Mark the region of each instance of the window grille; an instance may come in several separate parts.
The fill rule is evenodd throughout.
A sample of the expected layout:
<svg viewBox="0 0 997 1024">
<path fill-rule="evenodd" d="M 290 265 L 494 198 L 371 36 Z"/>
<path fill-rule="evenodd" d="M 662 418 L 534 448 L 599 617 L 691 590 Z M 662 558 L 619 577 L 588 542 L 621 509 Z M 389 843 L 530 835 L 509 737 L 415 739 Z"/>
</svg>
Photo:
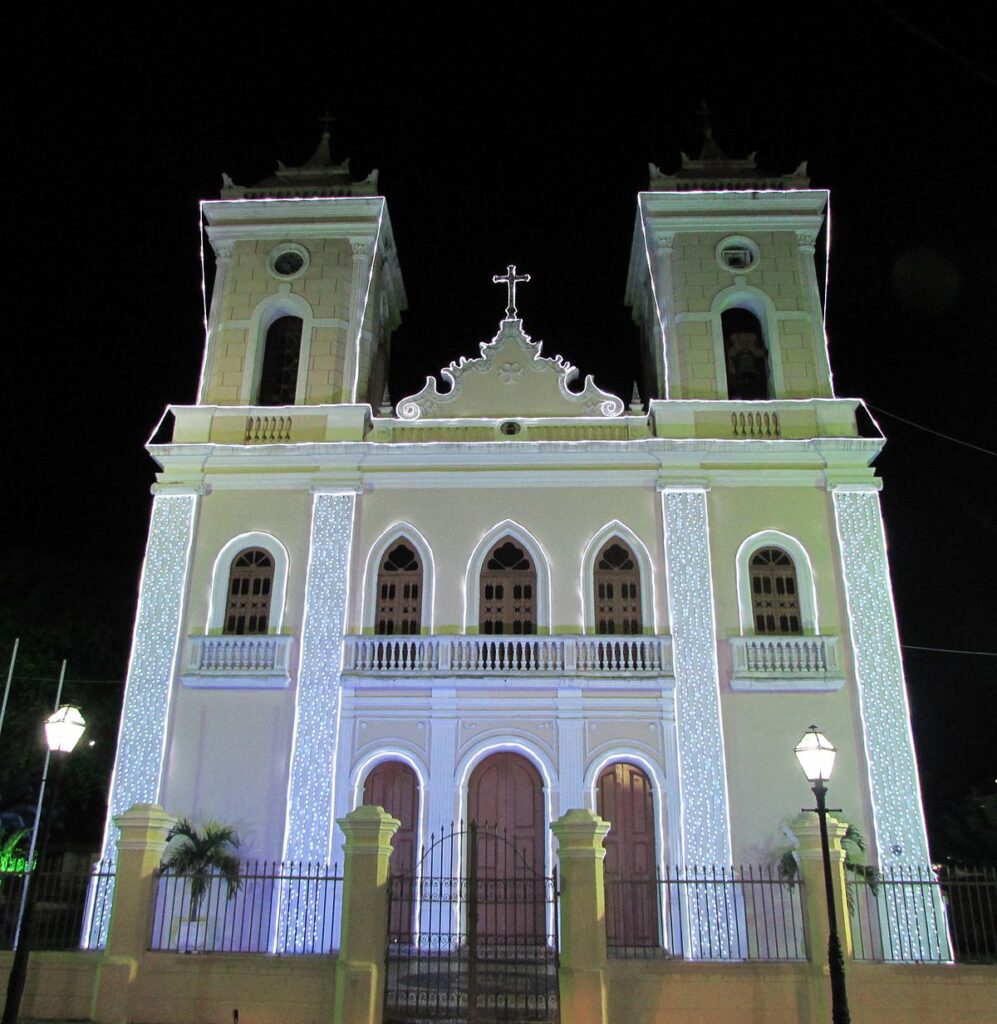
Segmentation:
<svg viewBox="0 0 997 1024">
<path fill-rule="evenodd" d="M 403 541 L 394 546 L 384 558 L 379 569 L 377 584 L 377 609 L 374 632 L 381 635 L 415 635 L 421 632 L 421 616 L 422 568 L 416 553 Z"/>
<path fill-rule="evenodd" d="M 636 560 L 630 548 L 616 538 L 605 545 L 596 560 L 593 582 L 596 629 L 599 634 L 612 634 L 633 635 L 642 633 L 642 617 L 639 570 Z"/>
<path fill-rule="evenodd" d="M 531 559 L 518 543 L 507 537 L 496 544 L 487 557 L 480 576 L 479 625 L 480 633 L 488 635 L 505 634 L 523 635 L 536 633 L 536 571 Z"/>
<path fill-rule="evenodd" d="M 259 635 L 268 633 L 274 570 L 274 564 L 271 555 L 263 549 L 251 548 L 240 553 L 233 560 L 229 575 L 228 596 L 224 633 L 234 635 Z"/>
<path fill-rule="evenodd" d="M 289 405 L 295 402 L 303 321 L 297 316 L 284 316 L 274 321 L 267 330 L 257 404 L 265 406 Z"/>
<path fill-rule="evenodd" d="M 802 634 L 800 607 L 795 566 L 789 555 L 779 548 L 763 548 L 752 555 L 750 562 L 750 579 L 755 630 L 757 634 Z"/>
</svg>

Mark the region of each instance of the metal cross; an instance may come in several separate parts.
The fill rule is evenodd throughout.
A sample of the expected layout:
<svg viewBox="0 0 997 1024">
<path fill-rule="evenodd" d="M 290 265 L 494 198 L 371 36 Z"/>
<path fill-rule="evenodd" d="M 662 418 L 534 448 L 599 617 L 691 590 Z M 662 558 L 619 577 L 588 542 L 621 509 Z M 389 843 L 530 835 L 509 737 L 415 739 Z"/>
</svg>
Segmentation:
<svg viewBox="0 0 997 1024">
<path fill-rule="evenodd" d="M 331 123 L 335 122 L 336 118 L 330 114 L 327 109 L 324 115 L 316 119 L 319 123 L 323 125 L 323 132 L 329 135 Z"/>
<path fill-rule="evenodd" d="M 517 319 L 516 296 L 516 284 L 528 282 L 532 279 L 529 274 L 517 275 L 515 265 L 507 265 L 507 275 L 493 275 L 493 283 L 507 285 L 507 296 L 506 319 L 511 320 Z"/>
</svg>

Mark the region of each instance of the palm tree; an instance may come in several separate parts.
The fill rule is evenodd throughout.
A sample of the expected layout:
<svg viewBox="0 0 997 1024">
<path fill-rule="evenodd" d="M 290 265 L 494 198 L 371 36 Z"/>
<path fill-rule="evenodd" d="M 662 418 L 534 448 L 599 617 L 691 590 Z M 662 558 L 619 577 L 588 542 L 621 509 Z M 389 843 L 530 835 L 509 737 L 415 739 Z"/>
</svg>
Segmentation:
<svg viewBox="0 0 997 1024">
<path fill-rule="evenodd" d="M 167 846 L 160 870 L 190 878 L 190 915 L 195 918 L 213 877 L 219 876 L 226 882 L 227 898 L 231 899 L 241 887 L 240 863 L 234 852 L 240 845 L 240 838 L 232 827 L 213 822 L 206 822 L 201 831 L 187 818 L 182 818 L 173 825 L 167 835 Z"/>
</svg>

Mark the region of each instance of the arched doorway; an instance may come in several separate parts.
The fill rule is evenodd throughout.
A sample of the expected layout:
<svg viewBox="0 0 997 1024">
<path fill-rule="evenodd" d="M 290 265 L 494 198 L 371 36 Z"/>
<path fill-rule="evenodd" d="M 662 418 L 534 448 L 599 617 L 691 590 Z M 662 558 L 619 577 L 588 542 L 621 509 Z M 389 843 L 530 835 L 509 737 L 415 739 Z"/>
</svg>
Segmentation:
<svg viewBox="0 0 997 1024">
<path fill-rule="evenodd" d="M 605 841 L 607 939 L 610 946 L 659 946 L 660 932 L 658 914 L 657 852 L 653 792 L 649 778 L 640 767 L 626 762 L 619 762 L 607 766 L 599 775 L 596 796 L 597 813 L 612 824 Z"/>
</svg>

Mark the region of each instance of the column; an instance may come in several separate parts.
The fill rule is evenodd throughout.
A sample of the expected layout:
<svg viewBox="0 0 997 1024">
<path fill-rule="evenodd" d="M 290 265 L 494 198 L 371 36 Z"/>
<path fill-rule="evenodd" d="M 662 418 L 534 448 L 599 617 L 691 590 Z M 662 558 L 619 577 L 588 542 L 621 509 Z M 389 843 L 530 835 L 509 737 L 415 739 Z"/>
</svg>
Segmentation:
<svg viewBox="0 0 997 1024">
<path fill-rule="evenodd" d="M 117 753 L 109 798 L 109 813 L 102 849 L 102 860 L 109 865 L 116 859 L 116 818 L 135 804 L 155 804 L 159 799 L 172 687 L 181 646 L 188 571 L 199 494 L 196 490 L 156 487 L 126 681 Z M 107 937 L 106 918 L 91 936 L 89 927 L 95 905 L 106 906 L 112 895 L 113 879 L 103 879 L 91 886 L 83 941 L 92 947 L 103 947 Z"/>
<path fill-rule="evenodd" d="M 604 860 L 606 852 L 603 843 L 611 825 L 590 810 L 572 809 L 550 826 L 558 842 L 557 854 L 560 873 L 561 950 L 559 978 L 561 1020 L 577 1024 L 605 1024 L 607 1018 L 606 992 L 603 973 L 607 958 L 605 915 Z"/>
<path fill-rule="evenodd" d="M 205 346 L 197 398 L 197 404 L 203 403 L 210 388 L 210 376 L 213 366 L 221 321 L 224 289 L 234 250 L 234 242 L 212 242 L 215 255 L 216 268 L 210 307 L 207 318 Z"/>
<path fill-rule="evenodd" d="M 356 389 L 366 310 L 369 293 L 373 254 L 376 245 L 369 240 L 351 239 L 352 259 L 352 277 L 349 313 L 349 335 L 344 360 L 344 372 L 342 396 L 342 402 L 354 403 L 358 400 Z"/>
<path fill-rule="evenodd" d="M 330 855 L 334 781 L 339 720 L 342 643 L 347 613 L 356 493 L 339 488 L 316 488 L 314 495 L 296 700 L 296 710 L 288 789 L 284 860 L 326 864 Z M 287 885 L 281 895 L 277 933 L 280 952 L 294 952 L 316 947 L 321 922 L 315 906 L 300 904 L 297 886 Z"/>
<path fill-rule="evenodd" d="M 559 798 L 555 813 L 563 809 L 587 807 L 589 802 L 584 789 L 584 770 L 585 766 L 584 747 L 584 723 L 582 715 L 582 693 L 580 689 L 563 687 L 558 691 L 558 717 L 557 721 L 558 739 L 558 772 Z"/>
<path fill-rule="evenodd" d="M 362 806 L 337 821 L 345 836 L 342 939 L 336 966 L 334 1024 L 374 1024 L 380 1020 L 383 1004 L 385 955 L 387 936 L 389 862 L 392 850 L 391 839 L 401 823 L 378 807 Z"/>
<path fill-rule="evenodd" d="M 731 863 L 731 843 L 721 710 L 706 491 L 705 486 L 665 485 L 662 490 L 667 585 L 675 683 L 676 728 L 679 753 L 683 867 L 707 869 Z M 709 920 L 691 920 L 685 932 L 690 938 L 689 956 L 700 956 L 700 936 L 707 935 L 715 952 L 718 941 L 723 952 L 735 942 L 729 915 L 715 889 L 705 886 L 702 891 L 689 892 L 688 912 L 708 916 Z"/>
<path fill-rule="evenodd" d="M 921 871 L 930 878 L 930 864 L 901 655 L 878 491 L 874 485 L 843 485 L 832 490 L 856 686 L 859 697 L 879 864 L 888 874 L 893 870 Z M 894 956 L 906 960 L 948 958 L 949 952 L 943 908 L 934 889 L 933 906 L 925 906 L 928 889 L 903 885 L 904 899 L 890 900 L 886 910 L 889 926 L 895 929 Z M 907 917 L 919 923 L 912 929 L 901 922 Z"/>
</svg>

